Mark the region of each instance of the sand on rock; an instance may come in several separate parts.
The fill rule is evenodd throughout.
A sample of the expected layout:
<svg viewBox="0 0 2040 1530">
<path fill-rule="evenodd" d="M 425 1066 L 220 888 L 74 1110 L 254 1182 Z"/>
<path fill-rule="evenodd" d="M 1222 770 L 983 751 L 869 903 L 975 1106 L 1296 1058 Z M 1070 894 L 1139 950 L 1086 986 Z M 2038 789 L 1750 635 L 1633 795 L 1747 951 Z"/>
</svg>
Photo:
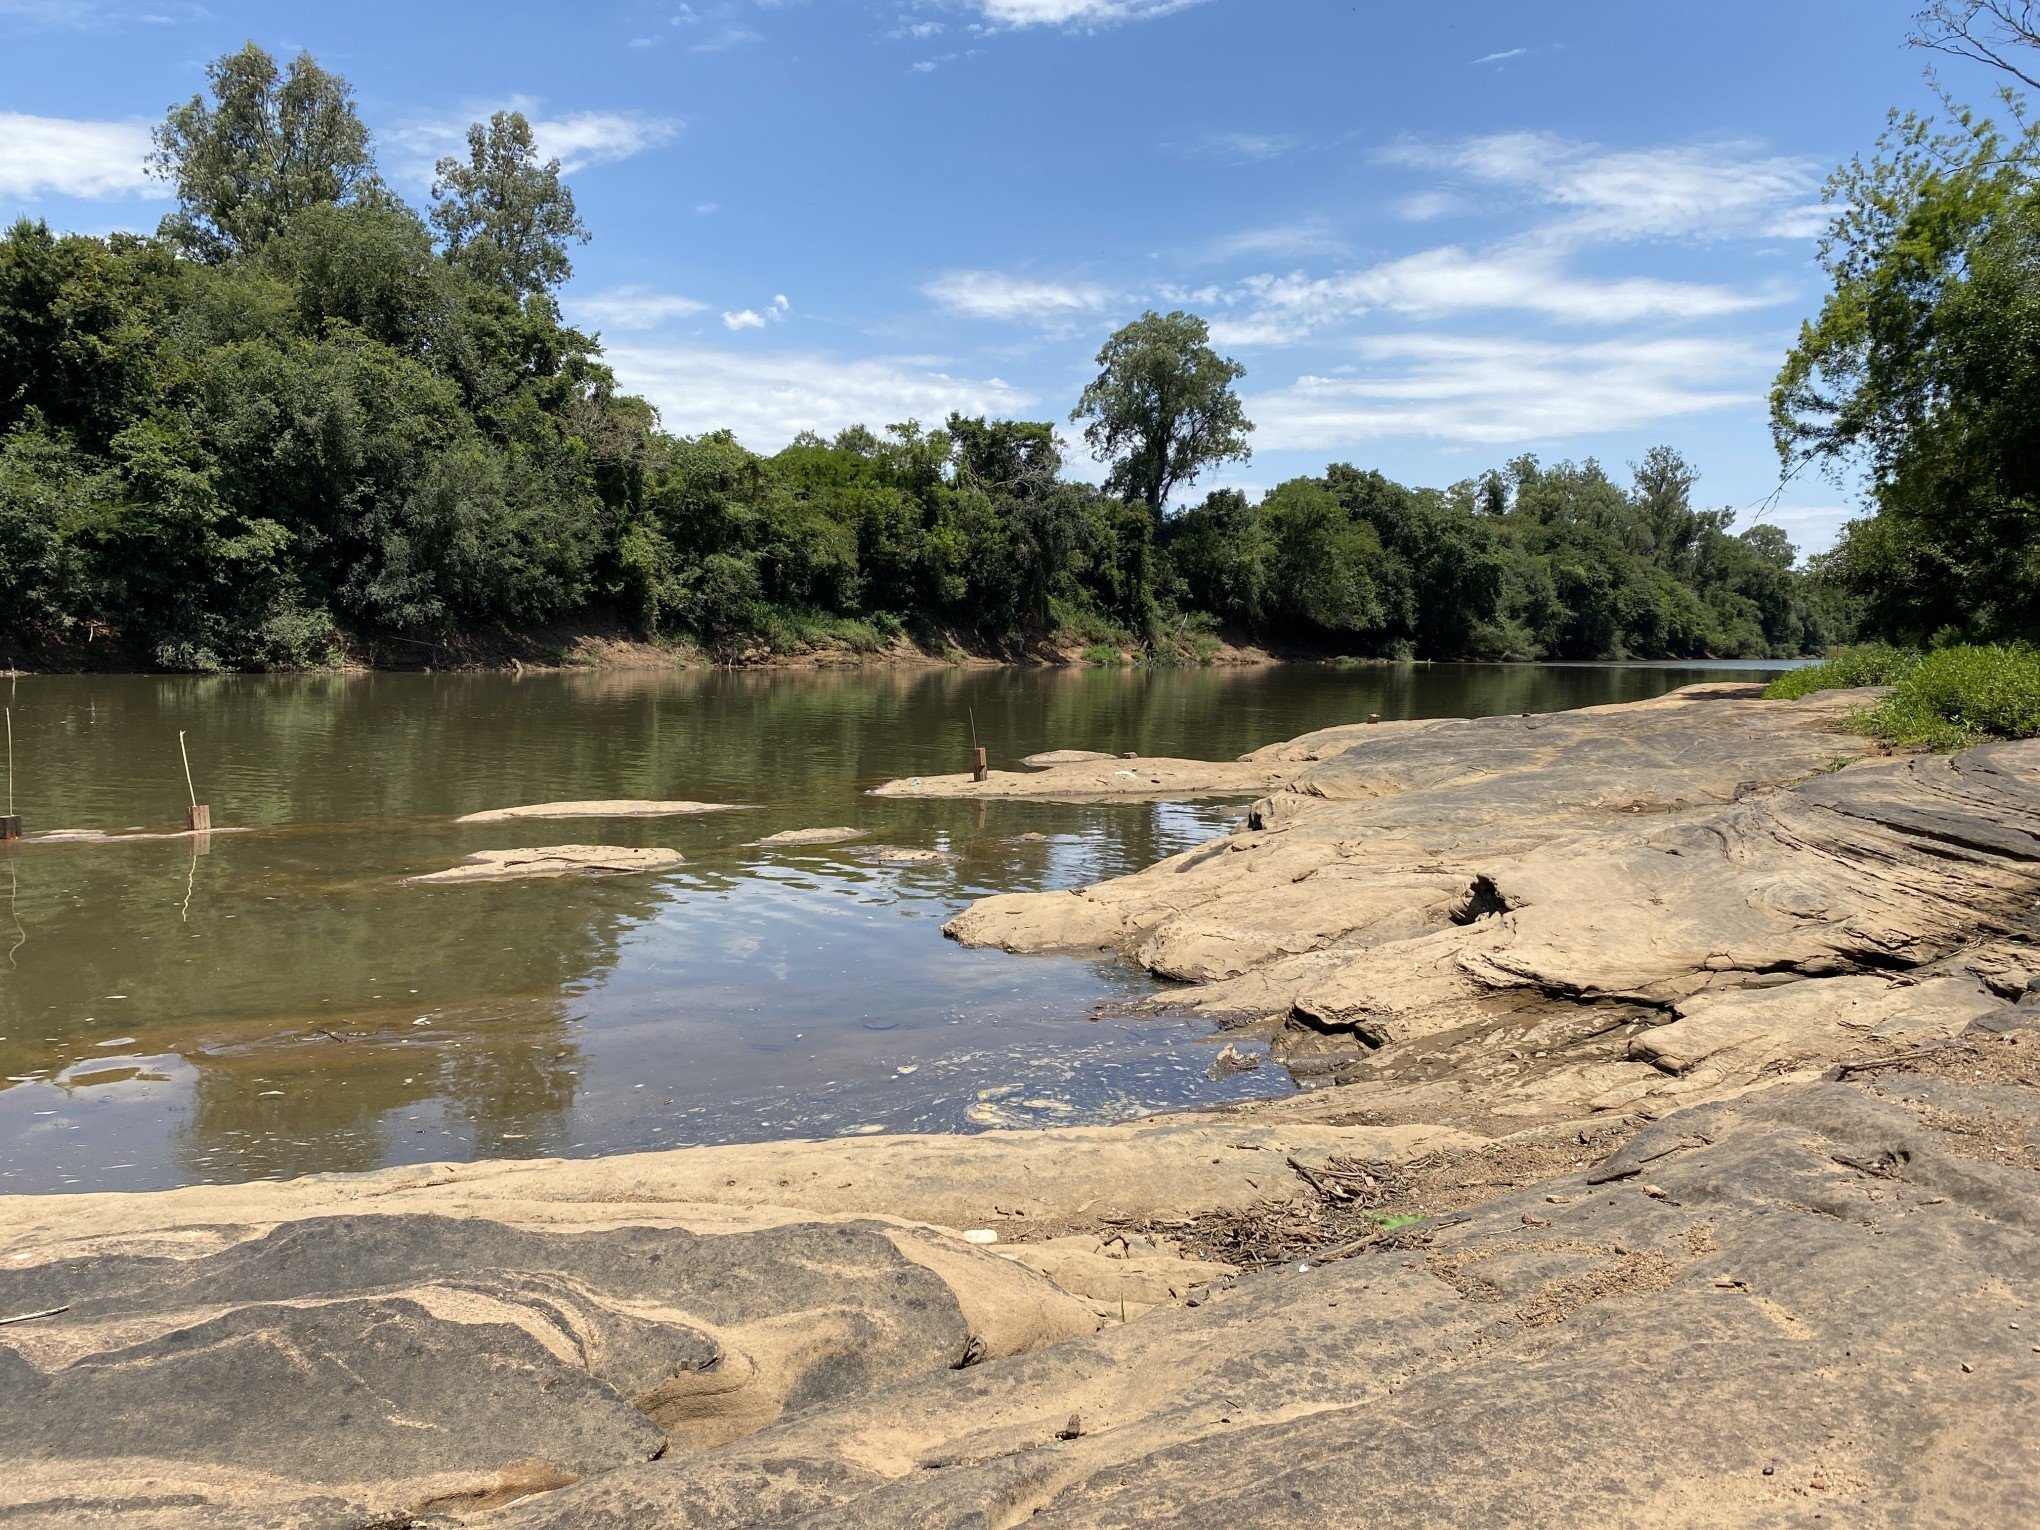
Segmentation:
<svg viewBox="0 0 2040 1530">
<path fill-rule="evenodd" d="M 662 871 L 685 864 L 685 857 L 673 849 L 578 845 L 480 851 L 447 870 L 405 878 L 407 884 L 432 885 L 575 876 L 606 876 Z"/>
<path fill-rule="evenodd" d="M 454 821 L 465 824 L 499 823 L 533 819 L 602 818 L 628 818 L 694 816 L 753 809 L 753 805 L 651 800 L 614 799 L 552 802 L 489 810 L 460 816 Z"/>
<path fill-rule="evenodd" d="M 1020 762 L 1029 768 L 1040 769 L 1063 765 L 1090 763 L 1116 759 L 1120 757 L 1107 752 L 1077 749 L 1059 749 L 1037 753 L 1026 757 Z"/>
</svg>

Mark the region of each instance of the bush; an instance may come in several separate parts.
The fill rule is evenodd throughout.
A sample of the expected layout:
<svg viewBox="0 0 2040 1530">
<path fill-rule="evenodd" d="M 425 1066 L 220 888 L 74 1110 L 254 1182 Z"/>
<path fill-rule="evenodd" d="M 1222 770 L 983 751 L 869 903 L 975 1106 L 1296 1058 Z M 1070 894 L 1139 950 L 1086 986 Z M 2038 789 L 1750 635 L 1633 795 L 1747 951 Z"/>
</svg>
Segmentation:
<svg viewBox="0 0 2040 1530">
<path fill-rule="evenodd" d="M 1797 699 L 1819 691 L 1897 684 L 1921 662 L 1918 651 L 1881 644 L 1869 644 L 1840 650 L 1823 661 L 1791 671 L 1772 681 L 1763 694 L 1769 699 Z"/>
<path fill-rule="evenodd" d="M 2040 737 L 2040 650 L 2022 645 L 1953 646 L 1928 653 L 1900 677 L 1891 695 L 1853 720 L 1857 727 L 1895 744 L 1946 750 L 1965 748 L 1992 738 L 2026 739 Z"/>
</svg>

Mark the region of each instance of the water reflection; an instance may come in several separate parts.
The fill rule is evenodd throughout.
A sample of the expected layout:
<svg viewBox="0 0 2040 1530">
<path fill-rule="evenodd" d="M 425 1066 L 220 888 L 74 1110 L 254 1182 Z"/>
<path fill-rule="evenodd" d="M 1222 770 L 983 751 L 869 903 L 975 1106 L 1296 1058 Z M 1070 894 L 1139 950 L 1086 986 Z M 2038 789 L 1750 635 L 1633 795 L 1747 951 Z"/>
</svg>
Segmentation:
<svg viewBox="0 0 2040 1530">
<path fill-rule="evenodd" d="M 188 733 L 199 794 L 223 832 L 201 839 L 9 846 L 0 1025 L 0 1188 L 130 1188 L 478 1156 L 527 1156 L 866 1128 L 962 1130 L 1000 1121 L 1100 1119 L 1275 1087 L 1270 1076 L 1206 1081 L 1209 1048 L 1180 1024 L 1117 1013 L 1144 985 L 1108 960 L 1029 960 L 960 950 L 939 938 L 938 922 L 983 892 L 1073 885 L 1137 868 L 1217 833 L 1238 809 L 1224 804 L 1094 806 L 876 801 L 862 791 L 889 777 L 962 768 L 974 725 L 998 765 L 1055 746 L 1221 757 L 1354 717 L 1526 711 L 1647 696 L 1701 675 L 1640 667 L 1403 666 L 1334 670 L 877 672 L 23 679 L 14 698 L 19 806 L 29 830 L 179 828 L 186 795 L 176 733 Z M 570 841 L 677 847 L 688 864 L 656 877 L 458 887 L 402 886 L 477 850 Z M 455 825 L 457 814 L 526 802 L 606 796 L 758 803 L 757 810 L 703 818 Z M 865 842 L 799 851 L 760 851 L 751 842 L 778 830 L 840 824 L 868 829 Z M 910 868 L 874 864 L 873 845 L 945 849 L 954 861 Z"/>
</svg>

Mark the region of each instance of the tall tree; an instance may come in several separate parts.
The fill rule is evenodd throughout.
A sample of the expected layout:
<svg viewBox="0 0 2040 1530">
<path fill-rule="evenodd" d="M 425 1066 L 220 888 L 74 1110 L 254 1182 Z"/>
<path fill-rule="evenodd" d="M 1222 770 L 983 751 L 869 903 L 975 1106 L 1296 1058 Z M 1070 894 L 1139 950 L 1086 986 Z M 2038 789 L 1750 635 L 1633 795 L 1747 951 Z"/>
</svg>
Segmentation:
<svg viewBox="0 0 2040 1530">
<path fill-rule="evenodd" d="M 163 221 L 162 233 L 194 257 L 214 262 L 258 248 L 307 207 L 348 201 L 379 189 L 368 132 L 354 110 L 351 87 L 301 52 L 281 75 L 273 58 L 252 41 L 207 66 L 212 102 L 201 93 L 171 110 L 155 131 L 150 170 L 174 186 L 180 209 Z"/>
<path fill-rule="evenodd" d="M 1233 388 L 1246 369 L 1210 348 L 1208 326 L 1201 318 L 1179 311 L 1161 315 L 1151 311 L 1116 332 L 1096 356 L 1101 373 L 1085 389 L 1071 420 L 1086 423 L 1085 437 L 1097 459 L 1109 463 L 1108 489 L 1145 504 L 1152 523 L 1158 524 L 1171 493 L 1210 467 L 1251 457 L 1245 436 L 1253 429 Z"/>
<path fill-rule="evenodd" d="M 481 281 L 517 293 L 542 291 L 561 284 L 571 275 L 568 243 L 585 243 L 590 236 L 578 216 L 571 191 L 563 184 L 559 159 L 539 160 L 533 129 L 521 112 L 497 111 L 486 124 L 472 123 L 467 131 L 468 157 L 446 156 L 437 162 L 431 219 L 444 240 L 448 259 Z"/>
</svg>

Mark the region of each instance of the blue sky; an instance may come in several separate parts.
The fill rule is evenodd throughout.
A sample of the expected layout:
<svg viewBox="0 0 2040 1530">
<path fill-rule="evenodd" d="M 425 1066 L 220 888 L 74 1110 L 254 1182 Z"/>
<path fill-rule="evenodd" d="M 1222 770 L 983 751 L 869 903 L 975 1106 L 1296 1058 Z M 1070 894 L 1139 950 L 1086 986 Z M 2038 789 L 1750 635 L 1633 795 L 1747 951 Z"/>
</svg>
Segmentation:
<svg viewBox="0 0 2040 1530">
<path fill-rule="evenodd" d="M 1344 459 L 1413 483 L 1446 484 L 1528 449 L 1546 458 L 1596 456 L 1617 471 L 1663 440 L 1700 465 L 1702 499 L 1752 510 L 1777 484 L 1763 398 L 1786 345 L 1823 290 L 1812 262 L 1824 174 L 1873 142 L 1888 107 L 1928 105 L 1919 56 L 1902 45 L 1914 0 L 1460 0 L 694 0 L 298 5 L 156 0 L 0 0 L 0 208 L 77 229 L 152 228 L 165 204 L 138 170 L 149 123 L 200 86 L 204 61 L 252 37 L 279 55 L 305 48 L 353 82 L 387 179 L 422 204 L 431 162 L 475 115 L 518 104 L 565 163 L 594 242 L 580 251 L 564 305 L 680 433 L 726 425 L 763 450 L 801 430 L 975 411 L 1062 419 L 1109 330 L 1148 307 L 1187 307 L 1211 319 L 1219 345 L 1242 362 L 1256 458 L 1207 482 L 1260 488 Z M 1792 484 L 1768 513 L 1809 550 L 1827 545 L 1852 491 L 1817 480 Z M 1980 99 L 1989 83 L 1948 68 L 1947 83 Z"/>
</svg>

